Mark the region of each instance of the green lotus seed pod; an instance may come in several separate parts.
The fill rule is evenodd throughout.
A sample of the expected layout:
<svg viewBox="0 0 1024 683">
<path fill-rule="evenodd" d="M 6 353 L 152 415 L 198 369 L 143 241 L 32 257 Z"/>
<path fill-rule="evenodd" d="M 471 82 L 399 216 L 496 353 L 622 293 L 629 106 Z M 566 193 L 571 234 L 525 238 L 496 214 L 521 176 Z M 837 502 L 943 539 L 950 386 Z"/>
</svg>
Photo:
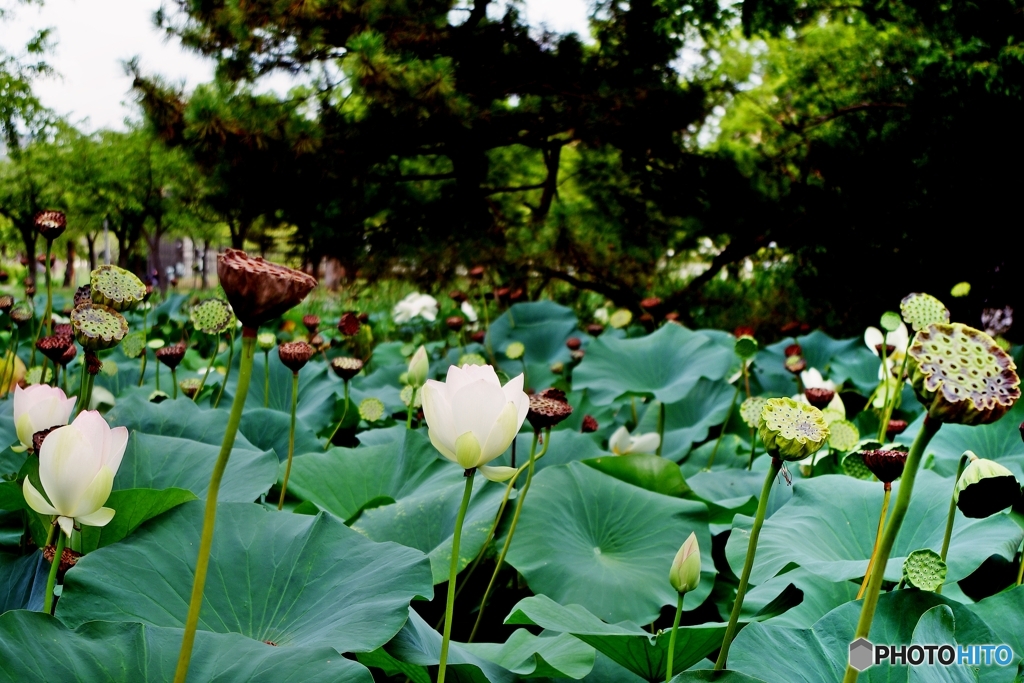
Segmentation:
<svg viewBox="0 0 1024 683">
<path fill-rule="evenodd" d="M 900 306 L 903 318 L 912 327 L 915 333 L 934 323 L 948 323 L 950 318 L 949 311 L 941 301 L 931 295 L 923 293 L 911 293 L 902 300 Z"/>
<path fill-rule="evenodd" d="M 757 341 L 752 337 L 748 335 L 742 335 L 736 341 L 734 349 L 737 356 L 744 360 L 748 360 L 752 358 L 757 354 L 759 347 Z"/>
<path fill-rule="evenodd" d="M 189 398 L 194 398 L 203 384 L 199 378 L 187 378 L 179 381 L 179 386 L 183 393 Z"/>
<path fill-rule="evenodd" d="M 956 298 L 960 298 L 968 296 L 971 290 L 971 285 L 967 281 L 958 283 L 952 287 L 950 294 Z"/>
<path fill-rule="evenodd" d="M 457 365 L 461 367 L 465 365 L 487 365 L 486 359 L 481 355 L 474 353 L 460 355 Z"/>
<path fill-rule="evenodd" d="M 276 335 L 270 332 L 265 332 L 257 334 L 257 346 L 261 351 L 268 352 L 274 348 L 277 342 Z"/>
<path fill-rule="evenodd" d="M 218 298 L 211 298 L 194 305 L 190 311 L 190 319 L 196 330 L 205 334 L 218 335 L 227 331 L 235 325 L 235 318 L 228 302 Z"/>
<path fill-rule="evenodd" d="M 934 323 L 918 332 L 909 349 L 909 375 L 916 394 L 927 410 L 930 418 L 944 422 L 971 425 L 989 424 L 1003 416 L 1020 397 L 1020 382 L 1014 361 L 985 333 L 960 323 L 946 324 Z"/>
<path fill-rule="evenodd" d="M 109 265 L 102 265 L 92 271 L 90 278 L 91 294 L 93 303 L 106 306 L 116 311 L 126 311 L 142 301 L 146 295 L 146 288 L 143 282 L 131 272 L 117 266 Z"/>
<path fill-rule="evenodd" d="M 903 564 L 903 580 L 909 586 L 928 591 L 936 591 L 943 585 L 947 572 L 947 565 L 941 558 L 939 554 L 929 549 L 919 549 L 910 553 Z"/>
<path fill-rule="evenodd" d="M 128 323 L 120 313 L 105 305 L 84 303 L 78 306 L 71 312 L 71 322 L 76 340 L 86 349 L 94 351 L 111 348 L 117 345 L 128 333 Z"/>
<path fill-rule="evenodd" d="M 845 474 L 854 478 L 868 481 L 874 479 L 874 475 L 866 465 L 864 459 L 863 454 L 855 451 L 846 456 L 842 461 L 843 470 Z"/>
<path fill-rule="evenodd" d="M 880 324 L 882 328 L 888 332 L 893 332 L 897 330 L 901 323 L 900 315 L 891 311 L 886 311 L 881 317 Z"/>
<path fill-rule="evenodd" d="M 801 460 L 817 452 L 825 443 L 829 436 L 829 428 L 821 411 L 814 407 L 788 398 L 774 398 L 767 401 L 761 413 L 759 434 L 768 452 L 775 457 L 785 461 L 794 461 Z"/>
<path fill-rule="evenodd" d="M 363 399 L 359 405 L 359 414 L 362 419 L 369 423 L 375 422 L 381 419 L 385 412 L 385 406 L 379 399 L 370 397 Z"/>
<path fill-rule="evenodd" d="M 525 345 L 521 342 L 513 341 L 506 347 L 505 354 L 508 359 L 515 360 L 521 358 L 525 352 Z"/>
<path fill-rule="evenodd" d="M 142 332 L 131 332 L 123 338 L 121 346 L 123 353 L 129 358 L 133 359 L 138 358 L 142 354 L 146 347 L 145 337 Z"/>
<path fill-rule="evenodd" d="M 958 479 L 954 492 L 954 500 L 957 506 L 966 517 L 975 518 L 985 518 L 997 513 L 1017 502 L 1021 496 L 1021 486 L 1009 469 L 991 460 L 976 458 L 976 455 Z M 968 451 L 969 456 L 974 455 Z"/>
<path fill-rule="evenodd" d="M 10 310 L 9 314 L 13 322 L 17 323 L 20 326 L 27 322 L 31 321 L 34 317 L 34 310 L 30 301 L 26 301 L 15 304 Z"/>
<path fill-rule="evenodd" d="M 618 309 L 609 317 L 609 325 L 614 328 L 619 329 L 626 327 L 632 322 L 633 317 L 632 312 L 627 309 Z"/>
<path fill-rule="evenodd" d="M 741 405 L 740 410 L 740 415 L 749 428 L 756 428 L 759 426 L 761 413 L 767 401 L 765 397 L 753 396 L 745 400 Z"/>
<path fill-rule="evenodd" d="M 844 419 L 839 419 L 828 423 L 829 433 L 828 443 L 831 449 L 841 452 L 846 452 L 851 450 L 856 447 L 860 439 L 859 431 L 854 424 Z"/>
</svg>

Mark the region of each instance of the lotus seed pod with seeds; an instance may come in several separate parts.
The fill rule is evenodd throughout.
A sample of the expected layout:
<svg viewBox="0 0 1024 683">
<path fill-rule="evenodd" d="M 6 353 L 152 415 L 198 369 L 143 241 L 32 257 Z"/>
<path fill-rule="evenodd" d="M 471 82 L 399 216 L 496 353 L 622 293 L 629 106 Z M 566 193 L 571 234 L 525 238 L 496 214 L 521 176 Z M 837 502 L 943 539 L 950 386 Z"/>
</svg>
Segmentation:
<svg viewBox="0 0 1024 683">
<path fill-rule="evenodd" d="M 740 415 L 749 428 L 757 428 L 760 423 L 760 415 L 767 401 L 765 397 L 753 396 L 744 400 L 740 407 Z"/>
<path fill-rule="evenodd" d="M 465 319 L 460 316 L 448 316 L 445 321 L 446 326 L 453 332 L 457 332 L 461 331 L 465 323 Z"/>
<path fill-rule="evenodd" d="M 960 298 L 968 296 L 971 290 L 971 286 L 969 282 L 960 282 L 952 287 L 950 293 L 955 298 Z"/>
<path fill-rule="evenodd" d="M 277 346 L 277 339 L 275 334 L 270 332 L 264 332 L 257 335 L 257 347 L 264 352 L 268 352 Z"/>
<path fill-rule="evenodd" d="M 903 451 L 882 449 L 865 451 L 860 454 L 866 467 L 874 476 L 887 485 L 894 481 L 902 475 L 908 454 Z"/>
<path fill-rule="evenodd" d="M 155 355 L 159 361 L 174 371 L 184 358 L 186 351 L 186 347 L 183 343 L 179 343 L 166 346 L 156 351 Z"/>
<path fill-rule="evenodd" d="M 266 261 L 259 257 L 250 257 L 243 251 L 230 248 L 218 256 L 217 265 L 218 277 L 236 316 L 245 327 L 255 331 L 264 323 L 279 316 L 303 301 L 317 284 L 316 279 L 306 273 Z"/>
<path fill-rule="evenodd" d="M 302 322 L 310 335 L 316 335 L 321 321 L 319 316 L 312 314 L 307 314 L 302 317 Z"/>
<path fill-rule="evenodd" d="M 34 316 L 34 311 L 30 303 L 26 302 L 21 302 L 13 306 L 10 311 L 10 316 L 13 322 L 19 325 L 21 325 L 32 320 Z"/>
<path fill-rule="evenodd" d="M 14 300 L 12 296 L 8 295 L 2 295 L 0 298 L 0 312 L 4 313 L 8 313 L 14 305 Z"/>
<path fill-rule="evenodd" d="M 887 332 L 895 332 L 899 327 L 901 323 L 901 319 L 899 314 L 892 311 L 886 311 L 880 318 L 880 327 Z"/>
<path fill-rule="evenodd" d="M 506 357 L 512 360 L 516 360 L 522 358 L 525 352 L 525 346 L 522 342 L 514 341 L 506 346 L 505 353 Z"/>
<path fill-rule="evenodd" d="M 187 378 L 179 381 L 179 387 L 184 395 L 190 398 L 195 398 L 202 385 L 201 380 L 196 378 Z"/>
<path fill-rule="evenodd" d="M 353 336 L 359 332 L 361 325 L 359 318 L 354 312 L 346 312 L 341 317 L 338 324 L 338 329 L 344 336 Z"/>
<path fill-rule="evenodd" d="M 93 303 L 103 305 L 120 312 L 128 310 L 137 304 L 142 302 L 146 295 L 146 286 L 139 278 L 132 273 L 120 267 L 111 265 L 102 265 L 91 272 L 90 279 L 91 296 Z"/>
<path fill-rule="evenodd" d="M 549 429 L 560 423 L 572 414 L 573 409 L 565 400 L 563 392 L 560 400 L 556 394 L 549 394 L 545 392 L 529 396 L 529 409 L 527 415 L 527 419 L 536 432 L 545 429 Z"/>
<path fill-rule="evenodd" d="M 77 350 L 76 346 L 72 342 L 68 347 L 58 362 L 65 368 L 77 355 Z"/>
<path fill-rule="evenodd" d="M 144 334 L 140 331 L 132 332 L 125 336 L 121 343 L 121 348 L 126 357 L 133 359 L 140 357 L 146 348 L 146 342 Z"/>
<path fill-rule="evenodd" d="M 774 398 L 767 401 L 761 413 L 759 435 L 767 450 L 772 456 L 784 461 L 794 461 L 801 460 L 816 453 L 826 442 L 829 436 L 829 428 L 821 411 L 809 405 L 786 398 Z"/>
<path fill-rule="evenodd" d="M 930 549 L 919 549 L 910 553 L 903 564 L 903 580 L 908 586 L 927 591 L 936 591 L 944 584 L 947 573 L 947 566 L 939 554 Z"/>
<path fill-rule="evenodd" d="M 58 364 L 68 348 L 73 344 L 73 340 L 68 337 L 57 335 L 43 337 L 38 340 L 35 347 L 44 355 L 52 361 Z"/>
<path fill-rule="evenodd" d="M 468 353 L 460 356 L 457 364 L 460 368 L 465 365 L 487 365 L 488 363 L 484 357 L 475 353 Z"/>
<path fill-rule="evenodd" d="M 843 472 L 848 476 L 861 480 L 869 481 L 875 478 L 870 469 L 866 466 L 862 453 L 854 452 L 846 456 L 842 461 Z"/>
<path fill-rule="evenodd" d="M 890 441 L 894 440 L 895 437 L 903 433 L 908 428 L 909 424 L 904 420 L 899 420 L 893 419 L 889 421 L 886 430 L 886 438 Z"/>
<path fill-rule="evenodd" d="M 62 211 L 50 210 L 46 210 L 35 213 L 34 220 L 35 228 L 44 239 L 51 242 L 63 234 L 66 228 L 66 216 Z"/>
<path fill-rule="evenodd" d="M 357 358 L 347 357 L 338 357 L 331 360 L 331 368 L 339 377 L 346 381 L 350 380 L 357 375 L 362 369 L 364 365 L 363 361 Z"/>
<path fill-rule="evenodd" d="M 599 428 L 599 424 L 593 416 L 588 414 L 584 416 L 581 425 L 581 433 L 591 433 L 596 432 Z"/>
<path fill-rule="evenodd" d="M 227 301 L 217 298 L 212 298 L 203 301 L 193 306 L 190 311 L 190 319 L 196 330 L 205 334 L 218 335 L 226 332 L 234 327 L 235 323 L 234 315 Z"/>
<path fill-rule="evenodd" d="M 412 404 L 412 408 L 418 408 L 422 406 L 422 392 L 418 392 L 415 388 L 409 385 L 405 385 L 400 392 L 400 399 L 404 405 L 408 407 Z"/>
<path fill-rule="evenodd" d="M 846 452 L 855 448 L 860 440 L 860 433 L 856 426 L 851 422 L 844 419 L 831 421 L 828 425 L 830 432 L 828 442 L 830 448 L 840 452 Z"/>
<path fill-rule="evenodd" d="M 904 321 L 911 325 L 914 331 L 917 332 L 932 324 L 939 323 L 948 323 L 950 319 L 949 311 L 941 301 L 931 295 L 923 293 L 911 293 L 902 299 L 900 308 Z"/>
<path fill-rule="evenodd" d="M 1009 410 L 1020 397 L 1020 382 L 1014 361 L 985 333 L 959 323 L 947 324 L 933 324 L 918 332 L 909 350 L 909 374 L 915 392 L 927 410 L 930 418 L 944 422 L 971 425 L 987 424 L 996 421 Z"/>
<path fill-rule="evenodd" d="M 297 374 L 307 363 L 315 352 L 315 349 L 307 343 L 302 341 L 284 343 L 278 346 L 278 354 L 281 361 L 288 369 Z"/>
<path fill-rule="evenodd" d="M 76 340 L 86 349 L 94 351 L 111 348 L 117 345 L 128 333 L 128 323 L 119 312 L 109 307 L 98 304 L 82 304 L 72 311 L 71 320 Z"/>
<path fill-rule="evenodd" d="M 359 414 L 362 419 L 369 423 L 375 422 L 381 419 L 385 412 L 385 406 L 379 399 L 371 397 L 363 399 L 359 405 Z"/>
<path fill-rule="evenodd" d="M 967 518 L 985 518 L 997 513 L 1016 503 L 1021 498 L 1021 486 L 1009 469 L 992 460 L 977 458 L 972 460 L 964 470 L 957 482 L 954 491 L 954 499 L 958 508 Z"/>
</svg>

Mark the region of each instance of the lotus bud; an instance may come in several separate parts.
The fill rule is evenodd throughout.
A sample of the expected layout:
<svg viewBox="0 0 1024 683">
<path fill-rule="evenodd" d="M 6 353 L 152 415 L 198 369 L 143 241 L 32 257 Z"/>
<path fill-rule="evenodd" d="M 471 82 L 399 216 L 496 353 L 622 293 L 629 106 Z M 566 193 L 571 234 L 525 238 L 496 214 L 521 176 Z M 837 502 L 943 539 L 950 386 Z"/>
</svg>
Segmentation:
<svg viewBox="0 0 1024 683">
<path fill-rule="evenodd" d="M 807 388 L 804 392 L 804 396 L 811 405 L 820 410 L 824 410 L 831 402 L 835 395 L 835 391 L 830 389 L 817 387 L 815 388 Z"/>
<path fill-rule="evenodd" d="M 407 382 L 411 387 L 418 388 L 423 386 L 427 379 L 429 371 L 429 359 L 425 347 L 421 345 L 413 355 L 409 362 Z"/>
<path fill-rule="evenodd" d="M 787 398 L 773 398 L 767 400 L 761 414 L 759 428 L 759 435 L 767 450 L 772 456 L 784 461 L 794 461 L 801 460 L 817 452 L 826 442 L 829 436 L 829 429 L 821 411 L 815 407 Z"/>
<path fill-rule="evenodd" d="M 861 453 L 865 466 L 881 481 L 888 487 L 891 483 L 902 475 L 907 457 L 907 452 L 895 450 L 873 450 Z"/>
<path fill-rule="evenodd" d="M 581 428 L 581 433 L 592 433 L 597 431 L 599 427 L 597 420 L 592 415 L 585 415 L 582 421 Z"/>
<path fill-rule="evenodd" d="M 54 210 L 47 210 L 36 213 L 34 217 L 34 224 L 36 229 L 44 239 L 51 242 L 61 236 L 64 232 L 66 228 L 66 217 L 63 212 Z"/>
<path fill-rule="evenodd" d="M 556 389 L 547 389 L 537 394 L 529 397 L 529 410 L 526 418 L 537 432 L 555 426 L 570 416 L 573 410 L 566 400 L 564 392 Z"/>
<path fill-rule="evenodd" d="M 184 358 L 186 351 L 186 346 L 182 343 L 176 343 L 159 349 L 155 353 L 157 359 L 172 370 L 175 370 Z"/>
<path fill-rule="evenodd" d="M 679 593 L 685 593 L 695 590 L 699 584 L 701 575 L 701 559 L 699 546 L 695 533 L 691 533 L 677 553 L 672 564 L 669 576 L 670 584 Z"/>
<path fill-rule="evenodd" d="M 943 422 L 974 425 L 991 423 L 1003 416 L 1020 397 L 1020 382 L 1013 359 L 983 332 L 959 323 L 948 324 L 934 323 L 919 331 L 909 349 L 909 374 L 915 393 L 927 410 L 929 418 Z"/>
<path fill-rule="evenodd" d="M 302 322 L 310 335 L 316 335 L 321 321 L 318 315 L 308 314 L 302 317 Z"/>
<path fill-rule="evenodd" d="M 359 317 L 354 312 L 347 312 L 342 315 L 338 325 L 338 328 L 341 333 L 346 336 L 353 336 L 358 333 L 361 325 Z"/>
<path fill-rule="evenodd" d="M 111 348 L 117 345 L 128 333 L 128 323 L 119 312 L 104 305 L 92 303 L 85 303 L 77 306 L 72 312 L 71 321 L 76 339 L 86 350 L 95 351 Z"/>
<path fill-rule="evenodd" d="M 146 295 L 146 286 L 139 278 L 132 273 L 120 267 L 111 265 L 102 265 L 91 272 L 90 279 L 90 294 L 93 303 L 108 307 L 118 312 L 122 312 L 130 309 L 142 302 Z"/>
<path fill-rule="evenodd" d="M 250 257 L 242 251 L 230 248 L 218 256 L 218 277 L 235 314 L 245 327 L 254 334 L 260 325 L 280 315 L 302 302 L 317 284 L 316 279 L 306 273 L 265 261 L 259 257 Z"/>
<path fill-rule="evenodd" d="M 294 373 L 296 374 L 304 367 L 315 352 L 314 348 L 305 342 L 299 341 L 283 343 L 278 347 L 278 352 L 281 362 Z"/>
<path fill-rule="evenodd" d="M 74 408 L 77 398 L 68 398 L 61 389 L 50 387 L 44 384 L 36 384 L 23 389 L 17 385 L 14 390 L 13 417 L 15 428 L 22 450 L 33 447 L 33 434 L 53 427 L 66 425 Z"/>
<path fill-rule="evenodd" d="M 338 357 L 331 360 L 331 368 L 339 377 L 345 381 L 349 381 L 359 373 L 363 367 L 363 361 L 357 358 L 345 357 Z"/>
<path fill-rule="evenodd" d="M 1021 498 L 1021 486 L 1010 470 L 994 461 L 980 458 L 968 450 L 965 454 L 972 459 L 957 481 L 954 491 L 954 499 L 958 508 L 967 518 L 986 518 L 1016 503 Z"/>
</svg>

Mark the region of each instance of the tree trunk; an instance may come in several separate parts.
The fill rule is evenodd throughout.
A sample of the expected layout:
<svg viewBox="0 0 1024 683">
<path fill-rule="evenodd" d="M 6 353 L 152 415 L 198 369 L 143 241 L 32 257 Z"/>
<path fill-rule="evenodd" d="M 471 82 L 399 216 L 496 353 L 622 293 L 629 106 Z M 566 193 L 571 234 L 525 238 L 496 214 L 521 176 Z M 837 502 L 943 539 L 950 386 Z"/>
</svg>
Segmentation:
<svg viewBox="0 0 1024 683">
<path fill-rule="evenodd" d="M 30 218 L 26 226 L 19 224 L 19 230 L 23 239 L 23 243 L 25 247 L 25 252 L 28 263 L 27 268 L 27 275 L 35 281 L 38 273 L 38 264 L 36 260 L 36 245 L 38 234 L 34 227 L 34 220 Z M 39 288 L 39 282 L 36 283 L 37 291 Z"/>
<path fill-rule="evenodd" d="M 207 289 L 207 260 L 208 240 L 204 240 L 201 252 L 200 272 L 201 274 L 200 289 L 204 290 Z"/>
<path fill-rule="evenodd" d="M 75 282 L 75 264 L 76 254 L 75 241 L 69 238 L 66 243 L 66 266 L 63 283 L 64 288 L 73 287 Z"/>
<path fill-rule="evenodd" d="M 95 270 L 97 266 L 96 244 L 96 240 L 98 236 L 87 233 L 85 236 L 88 248 L 88 256 L 90 271 Z"/>
<path fill-rule="evenodd" d="M 169 284 L 168 279 L 163 271 L 162 261 L 160 251 L 160 232 L 154 229 L 154 239 L 146 239 L 150 249 L 153 268 L 157 273 L 160 290 L 165 295 Z"/>
</svg>

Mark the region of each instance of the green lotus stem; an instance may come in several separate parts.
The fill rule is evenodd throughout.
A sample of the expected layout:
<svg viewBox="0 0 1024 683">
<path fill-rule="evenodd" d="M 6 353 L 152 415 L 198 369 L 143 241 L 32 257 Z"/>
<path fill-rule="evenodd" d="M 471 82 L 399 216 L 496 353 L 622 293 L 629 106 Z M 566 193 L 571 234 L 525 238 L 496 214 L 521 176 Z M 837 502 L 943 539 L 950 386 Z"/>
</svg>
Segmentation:
<svg viewBox="0 0 1024 683">
<path fill-rule="evenodd" d="M 148 348 L 144 344 L 141 356 L 140 367 L 140 376 L 138 386 L 142 386 L 144 382 L 145 373 L 147 360 L 147 354 Z"/>
<path fill-rule="evenodd" d="M 550 440 L 550 428 L 545 430 L 544 443 L 540 453 L 535 455 L 539 434 L 535 431 L 527 467 L 527 479 L 518 496 L 514 513 L 503 547 L 500 553 L 490 580 L 482 598 L 475 623 L 467 642 L 472 642 L 480 626 L 486 607 L 488 598 L 494 588 L 499 573 L 503 565 L 504 560 L 510 547 L 527 494 L 530 487 L 535 469 L 535 462 L 545 454 L 548 448 Z"/>
<path fill-rule="evenodd" d="M 659 401 L 658 430 L 659 440 L 659 444 L 656 450 L 656 455 L 661 457 L 664 441 L 665 417 L 666 411 L 664 401 Z"/>
<path fill-rule="evenodd" d="M 62 388 L 66 396 L 68 392 L 67 379 L 69 372 L 67 365 L 63 365 L 63 373 L 61 376 L 62 384 Z"/>
<path fill-rule="evenodd" d="M 872 623 L 889 555 L 907 512 L 916 476 L 924 450 L 932 438 L 939 430 L 942 423 L 926 417 L 921 430 L 916 437 L 908 455 L 900 483 L 899 493 L 890 519 L 881 539 L 856 630 L 853 639 L 867 637 Z M 848 666 L 842 683 L 854 683 L 859 676 L 857 670 Z"/>
<path fill-rule="evenodd" d="M 865 574 L 858 592 L 856 599 L 861 599 L 868 585 L 875 559 L 878 551 L 879 543 L 883 533 L 891 495 L 891 483 L 884 483 L 884 492 L 882 505 L 874 543 Z"/>
<path fill-rule="evenodd" d="M 293 459 L 295 439 L 296 412 L 299 386 L 299 376 L 297 372 L 293 373 L 292 392 L 291 410 L 288 452 L 287 462 L 277 509 L 282 511 L 284 502 Z"/>
<path fill-rule="evenodd" d="M 329 449 L 334 437 L 342 425 L 347 415 L 350 405 L 349 380 L 343 380 L 344 386 L 344 399 L 345 401 L 342 416 L 328 438 L 325 446 L 325 450 Z"/>
<path fill-rule="evenodd" d="M 1024 581 L 1024 550 L 1022 550 L 1022 557 L 1021 562 L 1019 567 L 1016 581 L 1016 585 L 1018 586 L 1022 585 L 1022 581 Z"/>
<path fill-rule="evenodd" d="M 216 518 L 219 487 L 233 447 L 248 391 L 251 378 L 256 340 L 256 330 L 244 327 L 242 337 L 242 352 L 237 390 L 233 402 L 220 451 L 212 473 L 207 494 L 202 531 L 188 613 L 174 679 L 174 683 L 182 683 L 186 680 L 202 603 Z"/>
<path fill-rule="evenodd" d="M 969 460 L 969 456 L 965 454 L 960 457 L 956 475 L 954 479 L 954 494 L 951 498 L 940 556 L 943 562 L 945 563 L 951 539 L 951 536 L 954 523 L 956 508 L 955 492 L 957 484 Z M 941 584 L 935 592 L 941 593 L 942 588 Z M 1018 585 L 1021 583 L 1018 578 Z"/>
<path fill-rule="evenodd" d="M 234 330 L 228 334 L 228 355 L 225 373 L 221 386 L 220 386 L 215 400 L 213 404 L 213 408 L 217 408 L 222 397 L 225 388 L 229 378 L 233 360 Z"/>
<path fill-rule="evenodd" d="M 172 392 L 172 399 L 176 399 L 178 392 L 178 385 L 176 377 L 176 368 L 171 368 L 172 382 L 173 387 Z"/>
<path fill-rule="evenodd" d="M 674 651 L 679 623 L 680 623 L 683 601 L 685 593 L 681 592 L 678 595 L 678 601 L 670 637 L 667 661 L 666 674 L 666 683 L 668 683 L 672 677 L 673 669 Z"/>
<path fill-rule="evenodd" d="M 47 293 L 47 303 L 45 315 L 45 320 L 47 328 L 47 336 L 52 335 L 52 287 L 51 264 L 52 240 L 46 240 L 45 256 L 46 260 L 44 268 L 46 289 Z"/>
<path fill-rule="evenodd" d="M 160 391 L 160 365 L 161 365 L 158 361 L 155 365 L 155 385 L 156 391 Z"/>
<path fill-rule="evenodd" d="M 716 672 L 725 668 L 731 643 L 737 632 L 739 618 L 753 563 L 756 552 L 758 538 L 765 517 L 769 495 L 775 479 L 783 464 L 778 458 L 773 457 L 762 488 L 754 521 L 750 535 L 746 557 L 730 619 L 714 669 Z"/>
<path fill-rule="evenodd" d="M 51 565 L 47 580 L 43 610 L 47 615 L 52 614 L 53 610 L 53 595 L 55 587 L 58 570 L 62 557 L 65 546 L 65 535 L 62 531 L 58 531 L 54 556 Z"/>
<path fill-rule="evenodd" d="M 884 430 L 887 432 L 889 423 L 893 412 L 900 399 L 901 392 L 904 385 L 904 378 L 909 358 L 909 353 L 905 351 L 904 360 L 898 377 L 899 381 L 899 388 L 887 402 L 884 408 L 880 430 Z M 879 441 L 882 440 L 880 436 Z"/>
<path fill-rule="evenodd" d="M 447 663 L 457 577 L 462 529 L 470 501 L 473 485 L 473 479 L 476 472 L 475 468 L 466 470 L 464 474 L 466 481 L 462 500 L 455 523 L 452 548 L 452 554 L 447 591 L 445 618 L 437 679 L 437 683 L 444 683 Z"/>
<path fill-rule="evenodd" d="M 890 396 L 889 388 L 890 376 L 887 364 L 887 352 L 886 339 L 887 335 L 884 335 L 881 347 L 882 370 L 884 389 L 884 398 L 882 415 L 880 417 L 879 431 L 877 439 L 880 442 L 884 442 L 888 425 L 888 421 L 880 418 L 884 418 L 885 410 L 888 405 Z"/>
<path fill-rule="evenodd" d="M 264 373 L 264 407 L 269 407 L 270 372 L 269 367 L 269 350 L 265 350 L 264 353 L 265 358 Z"/>
<path fill-rule="evenodd" d="M 20 326 L 14 327 L 12 323 L 12 341 L 5 356 L 6 364 L 3 370 L 3 383 L 1 389 L 5 398 L 9 393 L 10 385 L 14 378 L 16 370 L 17 354 L 20 342 Z"/>
<path fill-rule="evenodd" d="M 710 471 L 714 461 L 721 442 L 730 419 L 738 397 L 741 391 L 741 387 L 737 386 L 734 395 L 727 412 L 724 422 L 722 423 L 721 430 L 717 438 L 711 454 L 707 463 L 704 469 L 706 471 Z"/>
<path fill-rule="evenodd" d="M 414 408 L 417 389 L 413 386 L 412 396 L 411 396 L 409 405 L 407 406 L 406 417 L 406 424 L 407 430 L 411 430 L 412 422 L 412 416 Z"/>
<path fill-rule="evenodd" d="M 756 449 L 757 431 L 751 427 L 751 451 L 749 460 L 748 465 L 748 471 L 752 471 L 752 467 L 754 460 Z"/>
<path fill-rule="evenodd" d="M 201 380 L 199 388 L 192 399 L 197 402 L 200 395 L 205 385 L 207 379 L 212 371 L 218 352 L 217 346 L 215 346 L 204 374 Z M 216 341 L 216 344 L 219 345 L 219 337 Z"/>
</svg>

